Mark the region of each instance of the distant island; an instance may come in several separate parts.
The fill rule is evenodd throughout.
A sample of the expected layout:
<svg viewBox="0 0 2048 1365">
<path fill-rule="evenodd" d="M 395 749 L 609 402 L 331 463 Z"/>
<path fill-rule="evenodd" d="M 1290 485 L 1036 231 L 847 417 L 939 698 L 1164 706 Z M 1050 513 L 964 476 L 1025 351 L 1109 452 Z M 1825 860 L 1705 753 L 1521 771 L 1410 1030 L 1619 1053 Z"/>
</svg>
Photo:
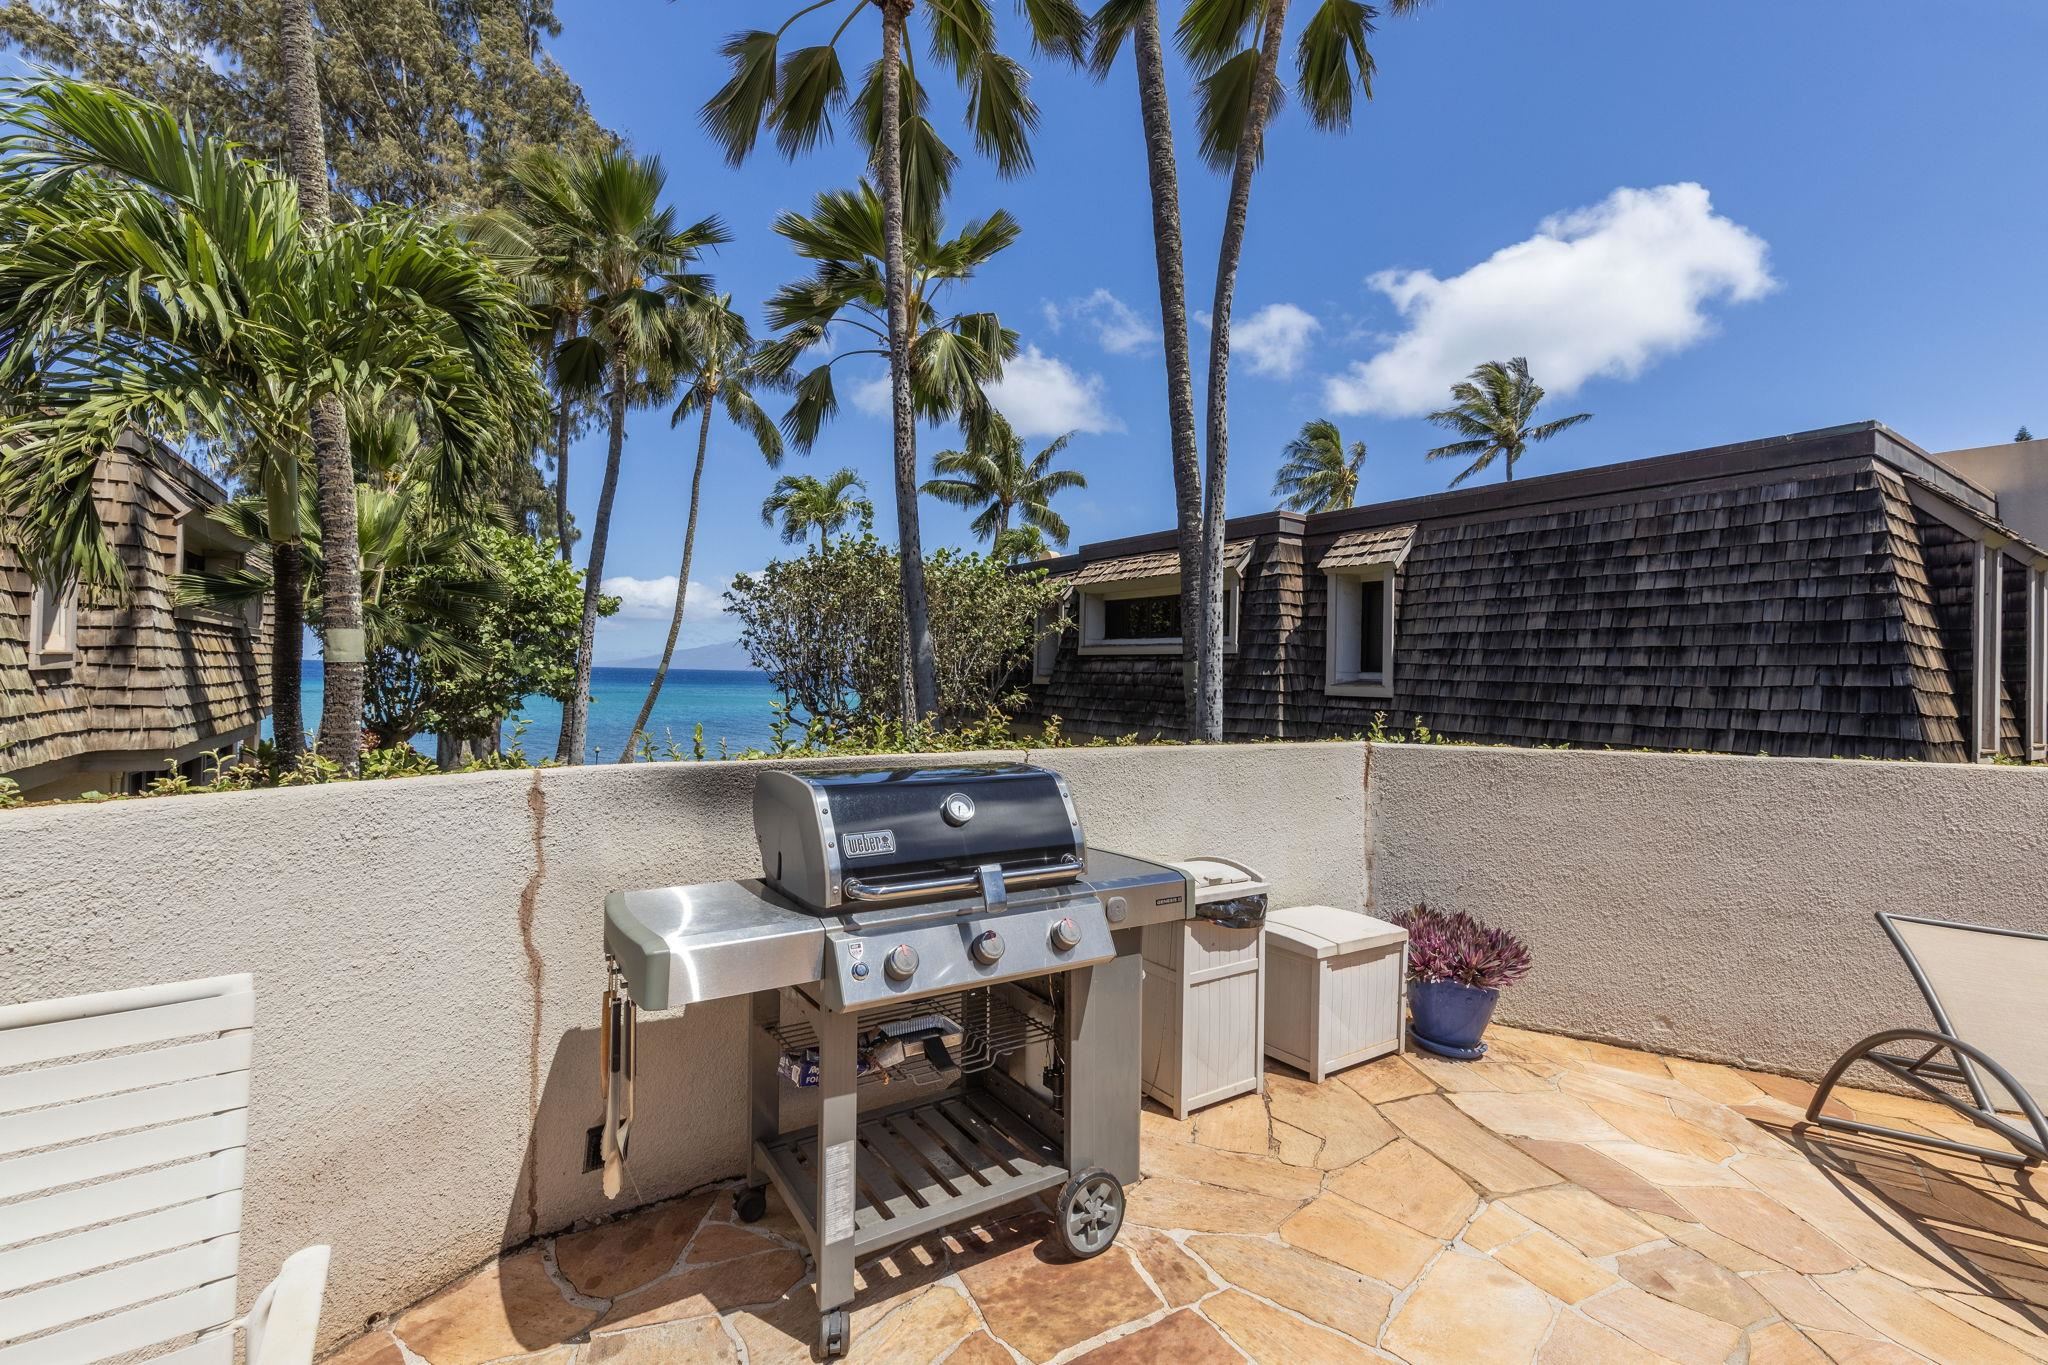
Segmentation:
<svg viewBox="0 0 2048 1365">
<path fill-rule="evenodd" d="M 676 669 L 758 671 L 749 657 L 736 640 L 709 644 L 676 650 L 670 666 Z M 597 661 L 596 667 L 635 668 L 652 669 L 660 664 L 660 655 L 621 660 L 603 659 Z"/>
</svg>

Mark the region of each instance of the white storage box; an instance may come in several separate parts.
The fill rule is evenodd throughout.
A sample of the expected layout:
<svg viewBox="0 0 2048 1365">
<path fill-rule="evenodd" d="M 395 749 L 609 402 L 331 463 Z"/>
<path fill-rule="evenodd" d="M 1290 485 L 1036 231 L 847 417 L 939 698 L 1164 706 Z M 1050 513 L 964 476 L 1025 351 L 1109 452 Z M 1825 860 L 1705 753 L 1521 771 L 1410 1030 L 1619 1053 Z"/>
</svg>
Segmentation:
<svg viewBox="0 0 2048 1365">
<path fill-rule="evenodd" d="M 1255 921 L 1263 916 L 1267 883 L 1252 869 L 1228 859 L 1206 858 L 1171 864 L 1194 880 L 1196 917 L 1184 922 L 1147 926 L 1143 931 L 1143 1091 L 1182 1119 L 1193 1109 L 1262 1089 L 1264 1000 L 1262 933 Z M 1255 920 L 1250 927 L 1234 927 L 1199 917 L 1205 913 Z"/>
<path fill-rule="evenodd" d="M 1407 936 L 1404 929 L 1358 912 L 1323 905 L 1274 910 L 1267 918 L 1267 987 L 1265 993 L 1265 1054 L 1305 1071 L 1318 1084 L 1329 1073 L 1403 1048 L 1405 1031 L 1404 990 Z"/>
</svg>

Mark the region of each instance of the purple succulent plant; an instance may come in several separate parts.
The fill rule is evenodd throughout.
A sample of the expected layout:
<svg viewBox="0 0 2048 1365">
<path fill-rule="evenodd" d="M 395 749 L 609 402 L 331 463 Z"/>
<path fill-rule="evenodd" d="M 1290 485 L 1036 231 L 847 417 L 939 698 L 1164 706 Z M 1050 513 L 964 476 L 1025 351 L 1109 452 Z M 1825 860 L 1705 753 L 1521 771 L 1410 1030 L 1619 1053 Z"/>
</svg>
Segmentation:
<svg viewBox="0 0 2048 1365">
<path fill-rule="evenodd" d="M 1409 932 L 1408 975 L 1411 982 L 1450 982 L 1474 988 L 1497 990 L 1519 982 L 1531 968 L 1531 956 L 1526 946 L 1509 930 L 1489 926 L 1464 912 L 1441 912 L 1422 904 L 1396 914 L 1395 921 Z"/>
</svg>

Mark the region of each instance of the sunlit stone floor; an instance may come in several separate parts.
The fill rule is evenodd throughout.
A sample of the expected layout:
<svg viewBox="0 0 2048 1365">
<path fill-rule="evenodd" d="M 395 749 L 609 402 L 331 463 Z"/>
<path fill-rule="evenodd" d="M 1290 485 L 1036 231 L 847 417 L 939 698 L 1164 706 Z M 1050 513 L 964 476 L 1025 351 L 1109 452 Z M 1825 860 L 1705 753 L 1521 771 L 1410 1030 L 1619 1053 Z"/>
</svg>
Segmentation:
<svg viewBox="0 0 2048 1365">
<path fill-rule="evenodd" d="M 1275 1066 L 1266 1097 L 1245 1097 L 1179 1122 L 1147 1106 L 1143 1166 L 1118 1243 L 1093 1261 L 1063 1263 L 1036 1208 L 900 1248 L 862 1266 L 853 1360 L 885 1362 L 1260 1362 L 1265 1365 L 1382 1360 L 1448 1365 L 1680 1362 L 1684 1365 L 1870 1365 L 1923 1359 L 1979 1365 L 2048 1359 L 2048 1176 L 1798 1127 L 1811 1088 L 1792 1080 L 1497 1027 L 1491 1056 L 1477 1064 L 1394 1057 L 1341 1073 L 1319 1087 Z M 806 1258 L 786 1213 L 740 1227 L 722 1188 L 702 1192 L 525 1248 L 449 1287 L 330 1357 L 338 1365 L 462 1365 L 512 1358 L 563 1365 L 806 1360 L 817 1320 Z M 1932 1103 L 1843 1090 L 1844 1113 L 1982 1142 L 1987 1136 Z"/>
</svg>

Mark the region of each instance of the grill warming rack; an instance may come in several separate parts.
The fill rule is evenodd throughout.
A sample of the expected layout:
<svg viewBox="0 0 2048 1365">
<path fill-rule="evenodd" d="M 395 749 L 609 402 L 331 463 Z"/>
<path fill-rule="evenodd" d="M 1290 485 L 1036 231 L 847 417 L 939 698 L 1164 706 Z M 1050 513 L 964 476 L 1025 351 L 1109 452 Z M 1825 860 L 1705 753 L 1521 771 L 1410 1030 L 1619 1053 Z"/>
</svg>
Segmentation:
<svg viewBox="0 0 2048 1365">
<path fill-rule="evenodd" d="M 962 1026 L 962 1040 L 955 1057 L 957 1069 L 944 1071 L 919 1054 L 895 1066 L 878 1070 L 858 1078 L 863 1088 L 893 1081 L 924 1089 L 939 1086 L 991 1068 L 999 1059 L 1036 1043 L 1050 1045 L 1055 1041 L 1054 1028 L 984 988 L 861 1011 L 862 1028 L 932 1014 L 944 1014 Z M 799 1011 L 785 1010 L 783 1021 L 774 1027 L 762 1026 L 786 1052 L 818 1047 L 816 1032 Z"/>
</svg>

